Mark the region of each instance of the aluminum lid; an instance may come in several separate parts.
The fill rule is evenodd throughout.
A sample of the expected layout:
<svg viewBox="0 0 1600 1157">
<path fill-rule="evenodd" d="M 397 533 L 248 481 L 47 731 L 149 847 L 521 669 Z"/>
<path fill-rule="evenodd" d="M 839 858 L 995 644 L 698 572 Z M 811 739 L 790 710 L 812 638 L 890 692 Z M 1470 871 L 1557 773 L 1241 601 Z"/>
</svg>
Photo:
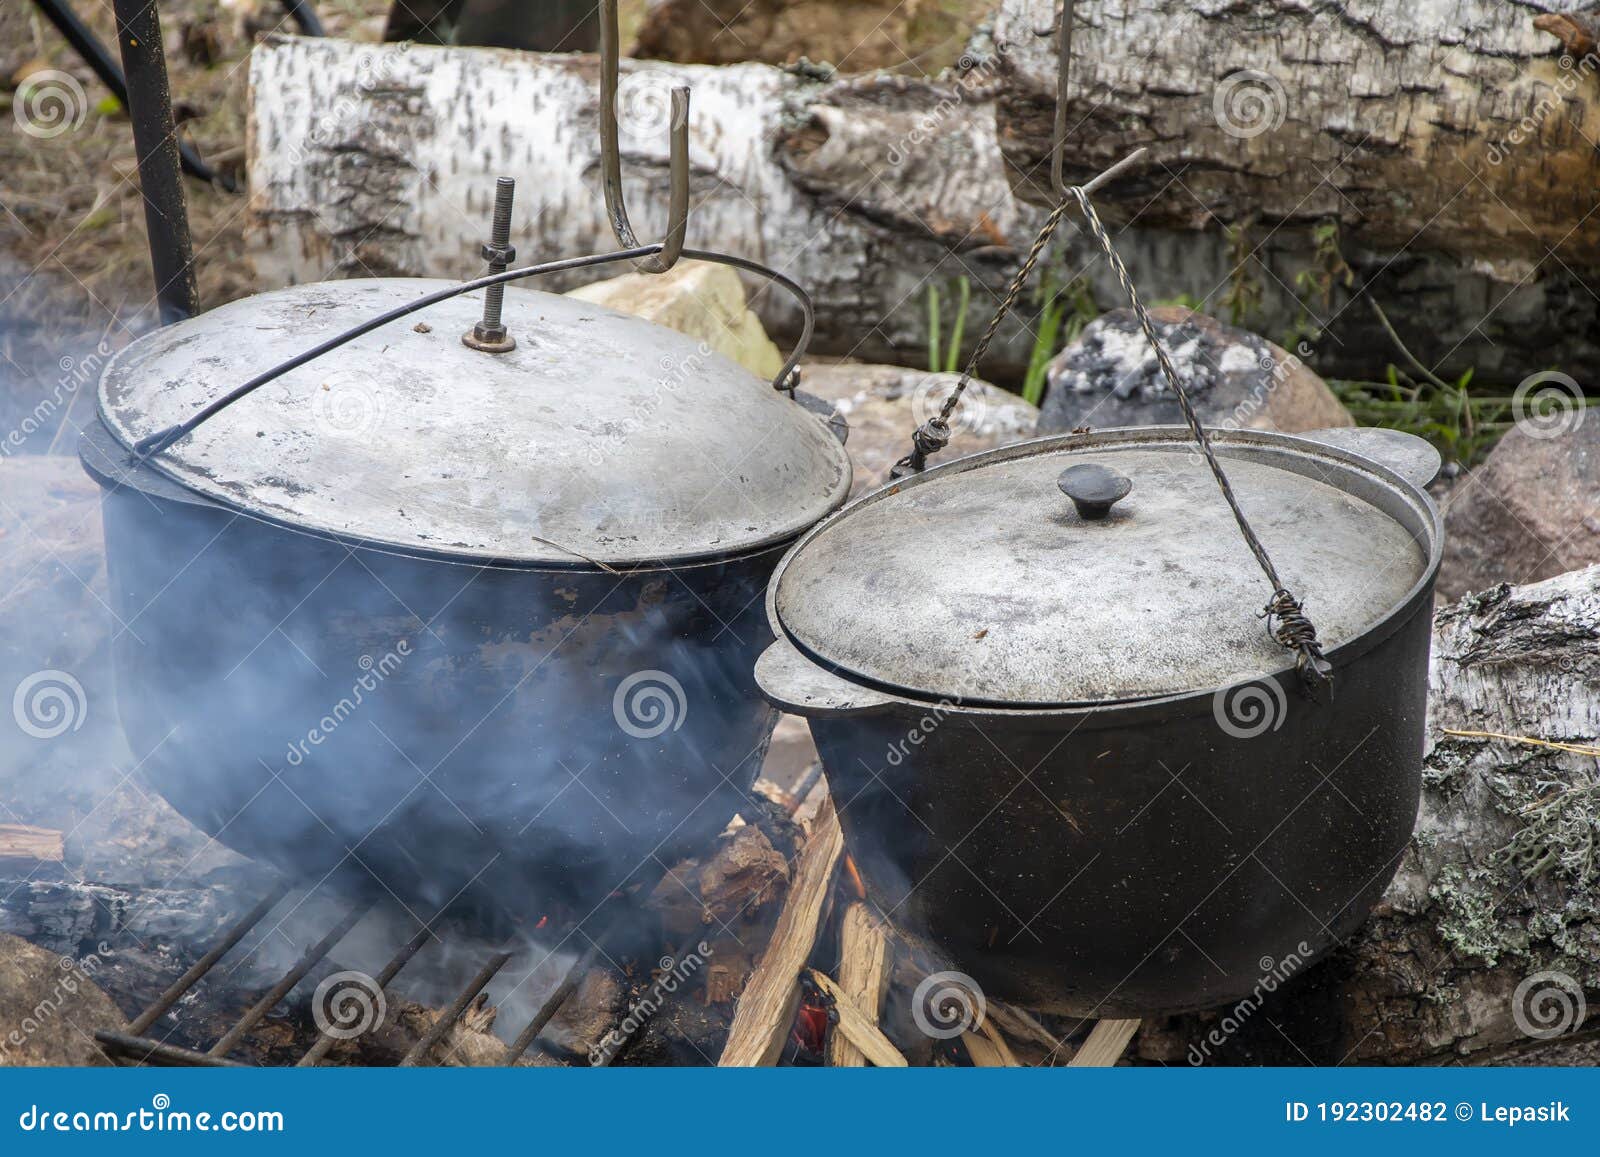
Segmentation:
<svg viewBox="0 0 1600 1157">
<path fill-rule="evenodd" d="M 728 555 L 782 541 L 805 529 L 843 501 L 851 479 L 846 451 L 818 418 L 747 371 L 688 337 L 605 307 L 561 296 L 509 287 L 503 317 L 518 346 L 507 354 L 489 354 L 466 348 L 460 338 L 482 314 L 482 292 L 457 297 L 364 336 L 244 397 L 148 462 L 183 486 L 242 511 L 300 528 L 389 547 L 489 562 L 632 565 Z M 417 279 L 370 279 L 303 285 L 244 299 L 148 335 L 118 354 L 101 378 L 99 412 L 114 434 L 127 446 L 184 418 L 264 370 L 369 317 L 452 283 Z"/>
<path fill-rule="evenodd" d="M 829 518 L 799 542 L 779 567 L 769 594 L 769 611 L 789 640 L 840 675 L 921 698 L 1026 707 L 1125 702 L 1213 689 L 1287 669 L 1294 658 L 1268 637 L 1261 615 L 1271 592 L 1204 462 L 1180 428 L 1153 428 L 1046 439 L 972 456 L 877 492 Z M 1282 436 L 1249 432 L 1215 436 L 1238 499 L 1290 589 L 1300 596 L 1328 652 L 1364 633 L 1402 605 L 1437 564 L 1437 514 L 1424 494 L 1397 475 L 1349 451 Z M 1062 473 L 1077 464 L 1111 468 L 1133 482 L 1105 515 L 1092 500 L 1083 515 L 1062 489 L 1085 489 Z"/>
</svg>

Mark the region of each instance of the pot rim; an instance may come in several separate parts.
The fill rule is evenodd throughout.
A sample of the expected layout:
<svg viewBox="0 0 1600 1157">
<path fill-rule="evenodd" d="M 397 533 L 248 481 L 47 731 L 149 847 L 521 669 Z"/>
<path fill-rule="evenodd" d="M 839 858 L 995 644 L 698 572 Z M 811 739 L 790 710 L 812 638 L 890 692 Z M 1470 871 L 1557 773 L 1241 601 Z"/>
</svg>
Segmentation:
<svg viewBox="0 0 1600 1157">
<path fill-rule="evenodd" d="M 1118 724 L 1146 717 L 1198 714 L 1218 693 L 1234 687 L 1273 681 L 1290 688 L 1300 684 L 1294 661 L 1286 651 L 1284 665 L 1229 683 L 1155 696 L 1049 704 L 1021 704 L 920 695 L 898 686 L 883 684 L 829 663 L 793 635 L 782 621 L 776 605 L 778 587 L 791 561 L 816 537 L 861 506 L 888 498 L 899 490 L 935 476 L 952 474 L 1061 447 L 1125 445 L 1190 438 L 1187 426 L 1112 427 L 1083 434 L 1057 434 L 1030 439 L 955 459 L 907 479 L 891 480 L 832 513 L 797 538 L 773 572 L 764 598 L 768 621 L 776 640 L 762 657 L 756 674 L 764 692 L 785 710 L 808 717 L 897 712 L 925 713 L 932 709 L 974 722 L 986 718 L 1006 720 L 1051 719 L 1086 721 L 1097 714 L 1115 714 Z M 1426 562 L 1419 577 L 1402 598 L 1361 633 L 1325 653 L 1335 672 L 1383 643 L 1430 603 L 1443 552 L 1443 517 L 1426 490 L 1389 467 L 1353 451 L 1309 438 L 1269 431 L 1208 429 L 1217 446 L 1254 445 L 1293 451 L 1302 456 L 1330 460 L 1350 478 L 1365 475 L 1379 483 L 1416 516 L 1417 526 L 1404 526 L 1426 551 Z M 803 664 L 829 694 L 821 700 L 775 694 L 762 675 L 783 677 L 777 669 Z"/>
<path fill-rule="evenodd" d="M 465 557 L 443 550 L 410 549 L 314 529 L 231 506 L 190 490 L 139 459 L 115 437 L 98 415 L 80 434 L 78 457 L 84 470 L 106 495 L 124 490 L 134 491 L 150 501 L 175 503 L 247 520 L 275 529 L 366 554 L 474 569 L 536 574 L 582 574 L 628 576 L 682 572 L 730 564 L 787 551 L 795 539 L 755 545 L 739 551 L 623 565 L 599 564 L 591 560 L 575 559 L 570 565 L 546 560 L 493 560 Z"/>
</svg>

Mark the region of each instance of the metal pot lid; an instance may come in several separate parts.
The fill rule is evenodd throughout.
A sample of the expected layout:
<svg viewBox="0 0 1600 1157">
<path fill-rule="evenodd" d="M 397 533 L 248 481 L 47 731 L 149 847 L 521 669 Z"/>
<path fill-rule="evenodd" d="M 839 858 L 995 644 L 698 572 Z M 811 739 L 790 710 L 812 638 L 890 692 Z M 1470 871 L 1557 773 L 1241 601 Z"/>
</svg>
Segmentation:
<svg viewBox="0 0 1600 1157">
<path fill-rule="evenodd" d="M 508 288 L 503 315 L 517 348 L 499 355 L 469 349 L 460 339 L 482 315 L 482 292 L 457 297 L 361 337 L 240 399 L 148 462 L 182 485 L 237 509 L 296 527 L 395 548 L 494 562 L 629 565 L 728 555 L 791 538 L 838 505 L 849 491 L 850 465 L 841 444 L 815 416 L 744 369 L 688 337 L 602 306 L 558 295 Z M 184 418 L 264 370 L 361 321 L 452 283 L 419 279 L 370 279 L 303 285 L 244 299 L 148 335 L 121 352 L 103 374 L 99 393 L 101 418 L 127 446 Z"/>
<path fill-rule="evenodd" d="M 1024 707 L 1125 702 L 1219 688 L 1290 668 L 1293 657 L 1269 637 L 1261 615 L 1271 593 L 1204 462 L 1180 428 L 1149 428 L 1045 439 L 972 456 L 878 491 L 826 520 L 797 544 L 778 569 L 768 602 L 776 624 L 801 649 L 841 675 L 923 698 Z M 1422 493 L 1382 467 L 1348 452 L 1283 436 L 1249 432 L 1214 436 L 1238 499 L 1289 588 L 1300 596 L 1328 652 L 1368 631 L 1400 606 L 1437 564 L 1437 514 Z"/>
</svg>

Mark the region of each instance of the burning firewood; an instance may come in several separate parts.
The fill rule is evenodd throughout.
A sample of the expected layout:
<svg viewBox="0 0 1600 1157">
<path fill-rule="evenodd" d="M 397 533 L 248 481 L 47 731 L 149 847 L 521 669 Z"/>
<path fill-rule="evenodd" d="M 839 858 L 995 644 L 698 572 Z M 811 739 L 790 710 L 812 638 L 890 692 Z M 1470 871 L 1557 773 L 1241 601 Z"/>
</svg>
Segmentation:
<svg viewBox="0 0 1600 1157">
<path fill-rule="evenodd" d="M 878 1027 L 874 1019 L 862 1011 L 837 983 L 820 971 L 813 969 L 808 974 L 811 980 L 833 1003 L 833 1008 L 837 1016 L 837 1035 L 841 1034 L 858 1050 L 865 1060 L 878 1067 L 907 1067 L 906 1059 Z"/>
<path fill-rule="evenodd" d="M 740 999 L 719 1066 L 742 1067 L 776 1064 L 800 1000 L 799 976 L 810 956 L 822 926 L 843 847 L 843 835 L 830 801 L 819 815 L 814 834 L 800 858 L 788 897 L 769 944 Z"/>
<path fill-rule="evenodd" d="M 840 962 L 838 968 L 838 987 L 848 1003 L 859 1010 L 872 1026 L 878 1026 L 882 1003 L 888 987 L 891 949 L 887 923 L 873 913 L 866 903 L 858 901 L 846 906 L 840 924 Z M 828 1043 L 828 1064 L 839 1067 L 860 1067 L 867 1063 L 866 1054 L 846 1032 L 834 1033 Z"/>
</svg>

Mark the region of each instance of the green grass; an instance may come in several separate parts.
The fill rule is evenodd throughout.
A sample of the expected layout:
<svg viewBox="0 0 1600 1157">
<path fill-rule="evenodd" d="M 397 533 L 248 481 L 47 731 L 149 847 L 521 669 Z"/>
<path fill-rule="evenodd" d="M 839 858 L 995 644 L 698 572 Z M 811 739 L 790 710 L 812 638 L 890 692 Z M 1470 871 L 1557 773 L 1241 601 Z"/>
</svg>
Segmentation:
<svg viewBox="0 0 1600 1157">
<path fill-rule="evenodd" d="M 1078 278 L 1058 287 L 1052 274 L 1047 270 L 1033 293 L 1038 312 L 1030 358 L 1020 392 L 1024 400 L 1035 406 L 1041 405 L 1047 383 L 1047 367 L 1056 354 L 1079 337 L 1086 325 L 1100 314 L 1086 281 Z"/>
<path fill-rule="evenodd" d="M 1047 367 L 1054 355 L 1077 338 L 1087 324 L 1100 314 L 1086 282 L 1078 278 L 1060 285 L 1048 271 L 1030 293 L 1036 313 L 1032 326 L 1033 341 L 1026 373 L 1018 391 L 1030 404 L 1039 405 L 1045 391 Z M 961 349 L 971 302 L 971 283 L 966 276 L 951 279 L 943 293 L 938 285 L 930 283 L 925 294 L 928 317 L 927 365 L 930 372 L 956 373 L 962 371 Z M 948 322 L 949 334 L 946 340 L 945 293 L 953 295 L 953 310 Z"/>
<path fill-rule="evenodd" d="M 967 316 L 970 307 L 971 291 L 970 280 L 964 275 L 953 280 L 951 284 L 956 295 L 957 303 L 947 349 L 941 349 L 942 304 L 939 286 L 930 283 L 927 290 L 928 328 L 928 368 L 931 373 L 945 372 L 950 373 L 958 372 L 961 368 L 959 361 Z"/>
<path fill-rule="evenodd" d="M 1388 427 L 1426 438 L 1448 459 L 1469 467 L 1478 463 L 1513 424 L 1513 408 L 1511 395 L 1471 391 L 1472 370 L 1468 370 L 1454 383 L 1437 384 L 1412 378 L 1391 364 L 1385 382 L 1329 380 L 1329 386 L 1350 411 L 1357 424 Z"/>
</svg>

